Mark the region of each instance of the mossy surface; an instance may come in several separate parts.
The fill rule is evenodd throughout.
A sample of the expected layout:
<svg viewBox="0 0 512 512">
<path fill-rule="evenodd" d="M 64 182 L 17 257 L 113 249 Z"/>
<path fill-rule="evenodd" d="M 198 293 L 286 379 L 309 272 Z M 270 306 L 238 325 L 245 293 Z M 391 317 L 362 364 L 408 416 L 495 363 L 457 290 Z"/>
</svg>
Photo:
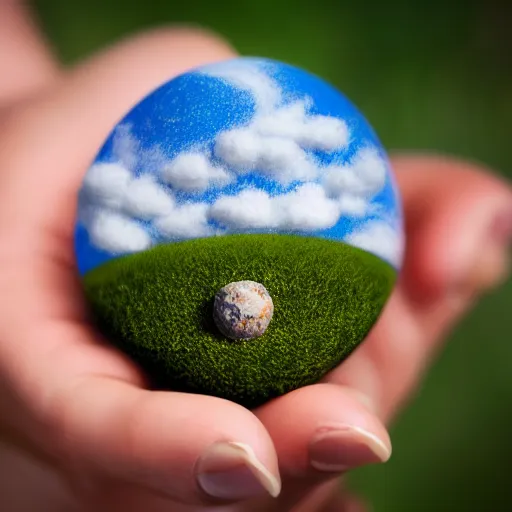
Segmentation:
<svg viewBox="0 0 512 512">
<path fill-rule="evenodd" d="M 215 395 L 252 407 L 297 388 L 315 382 L 346 358 L 365 337 L 381 312 L 396 279 L 396 270 L 376 256 L 342 243 L 322 239 L 282 235 L 252 234 L 216 237 L 155 246 L 147 251 L 115 259 L 89 272 L 84 278 L 86 294 L 100 328 L 118 347 L 134 359 L 154 381 L 154 387 Z M 216 292 L 228 283 L 240 280 L 252 280 L 263 284 L 272 296 L 275 309 L 269 328 L 261 338 L 245 341 L 230 341 L 219 333 L 212 319 L 213 298 Z"/>
</svg>

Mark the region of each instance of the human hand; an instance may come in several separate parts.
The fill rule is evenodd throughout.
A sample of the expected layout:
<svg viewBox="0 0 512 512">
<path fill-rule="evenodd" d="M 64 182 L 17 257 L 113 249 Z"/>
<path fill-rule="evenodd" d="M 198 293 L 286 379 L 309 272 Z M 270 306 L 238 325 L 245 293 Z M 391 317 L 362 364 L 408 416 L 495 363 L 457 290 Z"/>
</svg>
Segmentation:
<svg viewBox="0 0 512 512">
<path fill-rule="evenodd" d="M 13 59 L 2 65 L 5 78 L 0 85 L 0 290 L 0 436 L 11 450 L 42 463 L 45 472 L 30 471 L 46 485 L 41 498 L 34 491 L 37 481 L 25 480 L 22 494 L 15 493 L 15 470 L 2 477 L 0 496 L 14 504 L 7 512 L 42 510 L 29 500 L 56 500 L 47 510 L 123 511 L 198 510 L 254 511 L 317 510 L 330 500 L 339 475 L 354 467 L 387 459 L 392 448 L 385 426 L 413 390 L 430 359 L 451 326 L 469 308 L 480 293 L 503 279 L 507 265 L 506 247 L 512 232 L 512 194 L 508 186 L 481 169 L 442 158 L 402 156 L 393 161 L 404 201 L 408 240 L 405 266 L 398 287 L 371 335 L 346 362 L 327 376 L 322 383 L 293 391 L 252 412 L 218 398 L 146 390 L 144 378 L 134 365 L 106 343 L 88 324 L 75 271 L 72 241 L 76 193 L 86 170 L 111 128 L 128 109 L 158 85 L 190 67 L 233 56 L 233 50 L 215 36 L 195 30 L 162 30 L 134 37 L 69 70 L 60 71 L 15 8 L 1 6 L 0 24 L 19 15 L 16 33 L 0 30 L 0 57 L 7 51 Z M 355 506 L 355 498 L 339 495 L 339 507 Z M 56 488 L 44 479 L 53 473 L 61 484 Z M 312 448 L 312 441 L 323 436 L 322 442 Z"/>
</svg>

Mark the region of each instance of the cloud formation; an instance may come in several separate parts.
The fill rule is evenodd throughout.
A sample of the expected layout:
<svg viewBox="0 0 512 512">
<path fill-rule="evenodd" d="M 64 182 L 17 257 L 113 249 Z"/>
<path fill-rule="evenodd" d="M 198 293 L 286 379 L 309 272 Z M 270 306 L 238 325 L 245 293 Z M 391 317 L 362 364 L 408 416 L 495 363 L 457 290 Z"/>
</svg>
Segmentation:
<svg viewBox="0 0 512 512">
<path fill-rule="evenodd" d="M 257 133 L 263 136 L 278 137 L 291 140 L 303 148 L 330 152 L 347 146 L 349 141 L 349 129 L 344 121 L 334 117 L 307 114 L 311 103 L 305 100 L 297 101 L 268 113 L 257 115 L 251 124 L 252 129 Z"/>
<path fill-rule="evenodd" d="M 386 181 L 387 167 L 386 163 L 375 148 L 364 147 L 357 152 L 350 163 L 342 166 L 332 166 L 327 168 L 323 179 L 323 183 L 326 190 L 331 197 L 340 197 L 348 193 L 354 196 L 367 198 L 369 199 L 380 191 L 384 186 Z"/>
<path fill-rule="evenodd" d="M 281 225 L 283 229 L 287 229 L 295 231 L 312 231 L 320 229 L 325 229 L 334 226 L 338 220 L 340 215 L 340 211 L 339 204 L 326 197 L 324 189 L 320 185 L 312 183 L 308 183 L 301 186 L 295 191 L 276 197 L 276 206 L 281 212 Z"/>
<path fill-rule="evenodd" d="M 148 232 L 136 222 L 130 218 L 112 211 L 100 209 L 89 213 L 87 227 L 89 236 L 92 244 L 101 249 L 114 254 L 121 254 L 141 251 L 147 249 L 152 245 L 152 240 Z"/>
<path fill-rule="evenodd" d="M 112 152 L 115 159 L 119 164 L 132 171 L 134 170 L 140 158 L 141 149 L 139 141 L 135 138 L 131 132 L 131 126 L 128 124 L 121 124 L 116 127 L 113 138 L 113 143 Z"/>
<path fill-rule="evenodd" d="M 258 171 L 262 174 L 285 185 L 295 181 L 307 181 L 316 178 L 318 171 L 316 163 L 293 140 L 276 137 L 268 137 L 260 135 L 250 127 L 222 132 L 218 137 L 215 146 L 215 155 L 222 160 L 239 175 L 245 174 L 254 171 Z"/>
<path fill-rule="evenodd" d="M 98 163 L 90 168 L 83 182 L 82 193 L 86 206 L 81 208 L 81 220 L 88 230 L 91 242 L 99 248 L 115 254 L 135 252 L 149 248 L 153 242 L 149 228 L 139 221 L 151 222 L 161 236 L 167 239 L 184 239 L 214 235 L 213 229 L 208 225 L 209 204 L 198 202 L 180 206 L 176 204 L 173 194 L 165 185 L 158 183 L 152 175 L 144 175 L 137 177 L 122 165 L 111 163 Z M 212 167 L 206 158 L 202 157 L 201 163 L 208 163 L 210 172 Z"/>
<path fill-rule="evenodd" d="M 82 187 L 82 193 L 88 203 L 95 206 L 117 211 L 144 220 L 149 220 L 158 216 L 168 214 L 174 206 L 174 200 L 172 194 L 164 189 L 152 176 L 146 175 L 136 178 L 127 168 L 115 163 L 100 163 L 92 166 L 85 176 Z"/>
<path fill-rule="evenodd" d="M 387 163 L 375 147 L 359 147 L 349 162 L 341 164 L 322 165 L 319 153 L 330 153 L 344 149 L 351 143 L 349 129 L 344 121 L 334 117 L 312 114 L 312 102 L 306 98 L 283 105 L 282 89 L 256 60 L 251 62 L 230 62 L 207 66 L 201 73 L 219 78 L 252 95 L 256 108 L 252 120 L 245 125 L 220 132 L 211 142 L 211 147 L 184 151 L 171 160 L 167 159 L 159 147 L 143 148 L 131 133 L 129 125 L 121 125 L 116 130 L 113 142 L 114 163 L 97 163 L 91 167 L 84 180 L 82 191 L 81 219 L 89 232 L 91 243 L 104 250 L 117 254 L 139 251 L 148 248 L 159 239 L 176 240 L 212 236 L 218 234 L 244 231 L 313 232 L 334 227 L 342 216 L 362 219 L 370 213 L 374 216 L 382 213 L 372 201 L 386 184 Z M 393 224 L 382 219 L 359 223 L 359 229 L 345 237 L 346 242 L 376 254 L 395 265 L 401 261 L 402 242 Z M 254 172 L 268 182 L 261 188 L 247 188 L 232 195 L 219 193 L 226 185 L 234 184 L 236 191 L 238 177 Z M 184 204 L 177 203 L 173 191 L 195 194 L 195 200 Z M 276 195 L 275 183 L 287 186 L 294 184 L 294 190 Z M 202 194 L 215 186 L 213 203 Z"/>
<path fill-rule="evenodd" d="M 82 195 L 88 203 L 95 204 L 108 208 L 119 208 L 122 203 L 125 191 L 132 176 L 129 170 L 117 163 L 100 163 L 92 166 L 88 171 L 84 178 L 81 191 Z"/>
<path fill-rule="evenodd" d="M 312 231 L 332 227 L 337 221 L 339 217 L 339 205 L 325 196 L 325 192 L 321 186 L 313 183 L 307 183 L 288 193 L 275 196 L 270 196 L 266 191 L 255 189 L 247 189 L 234 196 L 224 196 L 217 200 L 210 209 L 210 218 L 218 223 L 229 231 L 268 229 L 274 229 L 282 231 Z"/>
<path fill-rule="evenodd" d="M 265 191 L 253 188 L 244 190 L 238 194 L 233 196 L 224 196 L 220 198 L 211 206 L 209 214 L 212 219 L 217 222 L 225 228 L 234 231 L 248 229 L 277 228 L 277 221 L 273 215 L 272 201 L 269 195 Z"/>
<path fill-rule="evenodd" d="M 129 182 L 124 193 L 122 204 L 120 209 L 126 213 L 142 220 L 150 220 L 159 216 L 168 214 L 174 209 L 174 199 L 172 194 L 164 189 L 152 176 L 144 175 L 142 177 L 133 179 Z"/>
<path fill-rule="evenodd" d="M 204 192 L 209 186 L 214 185 L 220 187 L 227 185 L 232 181 L 232 177 L 224 168 L 212 164 L 209 159 L 205 154 L 198 152 L 182 152 L 173 160 L 165 164 L 162 168 L 161 175 L 163 180 L 177 190 L 181 190 L 187 192 Z"/>
<path fill-rule="evenodd" d="M 168 215 L 155 220 L 154 224 L 156 228 L 163 237 L 167 239 L 185 239 L 210 236 L 214 234 L 213 230 L 208 224 L 207 214 L 209 209 L 209 205 L 205 203 L 190 203 L 175 209 Z"/>
<path fill-rule="evenodd" d="M 386 164 L 374 149 L 364 148 L 357 153 L 349 164 L 342 166 L 331 166 L 323 170 L 324 178 L 320 183 L 304 183 L 291 192 L 272 196 L 266 191 L 254 188 L 244 190 L 235 195 L 220 196 L 212 205 L 205 202 L 190 203 L 182 206 L 176 205 L 172 192 L 147 174 L 137 178 L 122 165 L 111 163 L 100 163 L 91 167 L 84 181 L 83 192 L 92 208 L 83 216 L 94 244 L 101 248 L 115 253 L 136 251 L 151 246 L 151 237 L 135 219 L 153 221 L 153 225 L 164 239 L 184 239 L 209 236 L 216 234 L 209 221 L 215 221 L 226 232 L 269 229 L 284 232 L 312 232 L 333 227 L 342 215 L 362 218 L 369 213 L 369 197 L 380 190 L 386 177 Z M 204 190 L 215 181 L 228 183 L 231 179 L 225 170 L 211 164 L 204 154 L 187 152 L 180 155 L 162 170 L 162 177 L 175 188 L 188 191 Z M 394 234 L 384 225 L 379 225 L 378 230 L 372 225 L 372 230 L 350 235 L 347 242 L 385 252 L 387 260 L 397 259 L 391 252 L 396 244 L 388 238 L 387 244 L 372 245 L 373 241 Z M 319 171 L 311 162 L 306 162 L 303 169 L 295 170 L 294 180 L 302 173 Z M 245 159 L 253 153 L 248 149 L 238 156 Z M 230 157 L 235 158 L 238 154 L 234 151 Z"/>
<path fill-rule="evenodd" d="M 246 126 L 222 132 L 218 135 L 214 149 L 215 155 L 236 173 L 243 174 L 253 171 L 258 171 L 270 178 L 286 185 L 294 181 L 309 181 L 315 179 L 321 172 L 313 158 L 305 150 L 333 151 L 345 147 L 349 141 L 349 129 L 344 121 L 333 117 L 308 114 L 312 102 L 303 99 L 281 107 L 282 92 L 277 82 L 269 77 L 258 60 L 248 62 L 230 61 L 224 63 L 207 66 L 202 73 L 219 78 L 242 90 L 250 91 L 255 100 L 256 110 L 252 121 Z"/>
<path fill-rule="evenodd" d="M 345 239 L 345 242 L 374 254 L 389 262 L 396 267 L 400 266 L 403 256 L 403 250 L 404 242 L 400 230 L 395 227 L 390 223 L 382 220 L 373 220 L 368 222 L 361 228 L 348 235 Z"/>
<path fill-rule="evenodd" d="M 149 248 L 152 244 L 151 236 L 147 230 L 138 220 L 149 221 L 160 216 L 169 215 L 175 207 L 175 203 L 172 193 L 166 190 L 150 175 L 135 177 L 128 169 L 117 163 L 99 163 L 92 166 L 88 171 L 84 179 L 81 192 L 81 203 L 80 219 L 87 229 L 92 243 L 100 249 L 116 254 L 135 252 Z"/>
<path fill-rule="evenodd" d="M 340 119 L 318 115 L 308 115 L 306 111 L 309 104 L 305 101 L 298 101 L 289 105 L 262 113 L 257 112 L 252 121 L 246 126 L 222 132 L 217 137 L 214 149 L 216 156 L 222 160 L 232 169 L 239 174 L 258 171 L 264 175 L 285 185 L 295 181 L 304 182 L 314 180 L 322 171 L 311 155 L 305 150 L 332 151 L 343 148 L 348 144 L 349 134 L 346 124 Z"/>
</svg>

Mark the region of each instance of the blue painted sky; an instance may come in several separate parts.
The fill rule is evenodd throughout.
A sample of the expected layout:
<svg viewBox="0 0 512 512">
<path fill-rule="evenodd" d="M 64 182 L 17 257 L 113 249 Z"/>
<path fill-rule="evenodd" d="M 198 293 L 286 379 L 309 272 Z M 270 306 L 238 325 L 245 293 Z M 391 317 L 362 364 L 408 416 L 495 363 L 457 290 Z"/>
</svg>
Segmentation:
<svg viewBox="0 0 512 512">
<path fill-rule="evenodd" d="M 305 184 L 323 186 L 328 192 L 325 200 L 319 197 L 330 209 L 336 200 L 324 185 L 327 173 L 341 172 L 356 162 L 360 151 L 370 149 L 379 157 L 383 166 L 388 167 L 386 156 L 373 130 L 358 110 L 338 91 L 321 79 L 297 68 L 271 61 L 254 59 L 239 59 L 228 63 L 185 74 L 163 85 L 144 99 L 122 119 L 101 148 L 91 168 L 100 164 L 117 164 L 127 171 L 133 179 L 150 176 L 173 198 L 174 210 L 164 213 L 170 217 L 183 205 L 213 205 L 221 198 L 238 196 L 243 190 L 256 189 L 265 192 L 271 199 L 295 191 Z M 364 196 L 367 205 L 366 212 L 356 214 L 342 209 L 336 222 L 328 227 L 300 230 L 294 223 L 293 214 L 303 203 L 297 204 L 284 217 L 278 212 L 279 202 L 271 207 L 279 219 L 274 221 L 270 213 L 268 226 L 256 226 L 250 218 L 243 229 L 227 225 L 232 220 L 237 224 L 235 204 L 217 208 L 218 215 L 208 213 L 197 233 L 248 232 L 289 232 L 344 241 L 360 246 L 399 266 L 401 249 L 401 210 L 392 176 L 388 168 L 379 188 Z M 320 124 L 327 116 L 342 121 L 348 130 L 347 142 L 334 149 L 315 148 L 311 142 L 301 149 L 317 175 L 285 181 L 277 179 L 274 162 L 269 163 L 269 171 L 236 169 L 218 154 L 219 134 L 249 126 L 251 136 L 250 143 L 265 158 L 264 147 L 275 148 L 278 153 L 284 151 L 273 136 L 271 143 L 266 133 L 257 133 L 252 127 L 262 115 L 271 120 L 281 109 L 306 101 L 303 141 L 309 142 L 307 128 L 308 119 L 318 119 Z M 104 238 L 110 236 L 94 216 L 100 209 L 104 217 L 113 212 L 127 222 L 116 232 L 137 235 L 140 228 L 147 233 L 153 244 L 177 241 L 185 237 L 171 234 L 177 229 L 171 218 L 164 236 L 153 216 L 133 215 L 122 209 L 122 200 L 107 203 L 98 187 L 110 182 L 100 179 L 82 190 L 78 210 L 90 212 L 89 217 L 81 215 L 76 228 L 76 248 L 79 270 L 81 274 L 120 254 L 134 252 L 135 245 L 126 251 L 101 248 Z M 162 169 L 182 154 L 204 153 L 211 166 L 229 175 L 229 183 L 213 183 L 204 190 L 191 191 L 180 185 L 188 179 L 180 175 L 171 183 L 162 178 Z M 364 177 L 364 159 L 353 173 L 358 180 L 357 170 Z M 283 153 L 280 157 L 285 164 L 296 153 Z M 273 88 L 276 93 L 277 103 L 266 101 Z M 391 244 L 387 252 L 379 253 L 379 243 Z M 296 135 L 288 137 L 291 150 L 295 147 Z M 241 68 L 242 86 L 237 81 L 237 65 Z M 338 193 L 350 199 L 351 189 Z M 394 241 L 377 241 L 378 237 L 390 238 L 396 236 Z M 271 131 L 278 129 L 270 122 Z M 140 247 L 145 247 L 142 235 Z"/>
</svg>

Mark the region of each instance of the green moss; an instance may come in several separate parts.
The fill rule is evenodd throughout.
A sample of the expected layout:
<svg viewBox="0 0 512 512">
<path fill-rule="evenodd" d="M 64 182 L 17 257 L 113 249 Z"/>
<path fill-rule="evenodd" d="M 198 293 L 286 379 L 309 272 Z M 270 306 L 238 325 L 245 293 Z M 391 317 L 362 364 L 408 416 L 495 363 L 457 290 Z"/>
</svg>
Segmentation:
<svg viewBox="0 0 512 512">
<path fill-rule="evenodd" d="M 84 278 L 85 290 L 100 328 L 118 347 L 137 361 L 153 380 L 155 387 L 216 395 L 252 407 L 299 387 L 315 382 L 344 359 L 365 337 L 377 318 L 394 284 L 396 273 L 391 266 L 371 254 L 339 242 L 295 236 L 253 234 L 216 237 L 156 246 L 148 251 L 115 259 L 89 272 Z M 229 341 L 218 332 L 212 320 L 213 297 L 219 289 L 231 281 L 252 280 L 262 283 L 272 296 L 275 307 L 274 316 L 267 331 L 262 337 L 247 341 Z"/>
</svg>

